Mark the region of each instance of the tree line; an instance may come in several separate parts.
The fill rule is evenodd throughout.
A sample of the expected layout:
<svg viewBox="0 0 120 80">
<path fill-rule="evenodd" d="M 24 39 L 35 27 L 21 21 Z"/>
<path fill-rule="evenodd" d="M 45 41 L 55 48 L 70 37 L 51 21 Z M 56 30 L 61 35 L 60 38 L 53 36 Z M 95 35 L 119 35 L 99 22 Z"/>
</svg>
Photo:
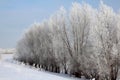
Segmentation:
<svg viewBox="0 0 120 80">
<path fill-rule="evenodd" d="M 88 4 L 84 3 L 80 4 L 76 2 L 75 1 L 72 5 L 71 10 L 67 11 L 62 7 L 54 14 L 47 20 L 44 21 L 40 23 L 35 23 L 27 30 L 19 41 L 16 48 L 17 52 L 15 56 L 17 60 L 22 61 L 31 65 L 35 64 L 34 65 L 45 70 L 53 72 L 69 74 L 78 77 L 84 76 L 89 79 L 95 78 L 95 80 L 116 80 L 118 77 L 118 73 L 120 65 L 120 17 L 120 13 L 116 12 L 110 7 L 106 5 L 102 2 L 101 3 L 98 8 L 94 8 L 92 7 Z"/>
</svg>

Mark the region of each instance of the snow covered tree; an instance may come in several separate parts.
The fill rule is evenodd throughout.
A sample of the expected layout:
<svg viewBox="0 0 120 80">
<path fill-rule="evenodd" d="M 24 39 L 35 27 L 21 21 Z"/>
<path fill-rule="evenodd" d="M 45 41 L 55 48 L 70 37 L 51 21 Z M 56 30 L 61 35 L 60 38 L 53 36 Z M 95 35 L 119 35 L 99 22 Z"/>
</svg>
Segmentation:
<svg viewBox="0 0 120 80">
<path fill-rule="evenodd" d="M 70 15 L 70 19 L 71 33 L 69 33 L 73 36 L 69 38 L 71 39 L 70 40 L 72 44 L 70 45 L 72 45 L 73 59 L 74 57 L 73 62 L 73 67 L 77 67 L 75 68 L 71 68 L 75 70 L 72 71 L 76 73 L 73 74 L 80 76 L 83 75 L 87 77 L 88 78 L 90 78 L 90 76 L 95 77 L 91 75 L 90 74 L 92 73 L 87 74 L 89 73 L 87 71 L 91 70 L 94 71 L 91 69 L 90 68 L 91 67 L 93 66 L 87 65 L 87 63 L 92 63 L 88 61 L 91 61 L 92 52 L 93 52 L 90 35 L 91 33 L 91 28 L 93 23 L 92 21 L 94 20 L 92 20 L 94 17 L 94 15 L 93 15 L 95 12 L 93 8 L 89 5 L 84 3 L 84 4 L 81 5 L 77 3 L 73 3 L 72 10 L 71 8 Z M 91 66 L 89 67 L 89 69 L 88 70 L 88 66 Z"/>
<path fill-rule="evenodd" d="M 62 6 L 58 12 L 57 10 L 57 14 L 56 12 L 52 17 L 51 15 L 50 22 L 51 25 L 49 26 L 52 28 L 53 36 L 53 42 L 54 52 L 60 67 L 61 67 L 61 71 L 65 73 L 68 73 L 68 65 L 67 65 L 69 62 L 69 56 L 68 51 L 69 53 L 68 46 L 65 44 L 67 44 L 66 39 L 67 34 L 65 34 L 66 30 L 65 29 L 67 25 L 67 18 L 65 9 L 64 9 Z"/>
<path fill-rule="evenodd" d="M 98 16 L 97 17 L 98 21 L 96 22 L 97 26 L 96 35 L 98 36 L 97 39 L 99 40 L 95 40 L 99 43 L 97 45 L 99 56 L 98 55 L 99 61 L 99 73 L 101 77 L 101 79 L 99 80 L 116 80 L 117 78 L 119 67 L 119 47 L 120 49 L 119 44 L 119 33 L 118 35 L 119 30 L 117 24 L 118 24 L 118 20 L 116 16 L 117 14 L 113 12 L 113 10 L 109 7 L 102 3 L 101 2 L 100 9 L 98 12 Z"/>
<path fill-rule="evenodd" d="M 23 36 L 18 43 L 16 48 L 17 50 L 16 56 L 19 61 L 24 61 L 25 63 L 29 63 L 30 65 L 34 65 L 35 67 L 39 67 L 45 70 L 60 73 L 60 72 L 68 74 L 74 75 L 77 77 L 85 76 L 86 78 L 91 79 L 95 78 L 97 80 L 116 80 L 117 78 L 120 65 L 120 59 L 119 61 L 120 53 L 120 14 L 115 13 L 111 8 L 102 3 L 101 4 L 99 9 L 95 9 L 93 8 L 89 5 L 85 3 L 81 4 L 75 2 L 75 3 L 72 4 L 72 8 L 67 12 L 63 7 L 47 20 L 39 24 L 37 23 L 33 24 L 31 28 L 27 30 Z"/>
</svg>

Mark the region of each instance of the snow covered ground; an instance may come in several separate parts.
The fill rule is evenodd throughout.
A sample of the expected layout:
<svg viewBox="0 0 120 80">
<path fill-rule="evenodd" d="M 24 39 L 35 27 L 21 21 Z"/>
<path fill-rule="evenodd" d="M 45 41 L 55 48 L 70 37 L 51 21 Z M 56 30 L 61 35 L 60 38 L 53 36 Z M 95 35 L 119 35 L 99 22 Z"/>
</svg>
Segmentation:
<svg viewBox="0 0 120 80">
<path fill-rule="evenodd" d="M 75 78 L 65 75 L 63 75 L 55 73 L 50 72 L 40 71 L 34 68 L 31 68 L 27 66 L 17 63 L 16 62 L 12 60 L 12 56 L 14 55 L 11 54 L 3 54 L 1 55 L 0 64 L 0 80 L 80 80 L 82 79 Z"/>
</svg>

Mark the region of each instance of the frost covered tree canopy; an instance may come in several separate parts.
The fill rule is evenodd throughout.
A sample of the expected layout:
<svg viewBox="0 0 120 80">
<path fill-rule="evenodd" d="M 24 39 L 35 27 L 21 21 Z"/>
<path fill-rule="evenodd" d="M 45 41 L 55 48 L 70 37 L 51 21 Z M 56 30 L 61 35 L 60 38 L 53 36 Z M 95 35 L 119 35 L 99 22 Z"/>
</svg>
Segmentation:
<svg viewBox="0 0 120 80">
<path fill-rule="evenodd" d="M 81 4 L 76 2 L 72 3 L 72 7 L 68 10 L 67 10 L 63 7 L 62 7 L 54 14 L 48 19 L 40 23 L 35 23 L 25 32 L 23 36 L 19 41 L 16 48 L 17 49 L 16 58 L 17 60 L 22 61 L 31 65 L 39 66 L 39 67 L 44 69 L 45 70 L 59 73 L 63 73 L 67 74 L 74 75 L 77 77 L 85 76 L 85 78 L 91 79 L 95 78 L 97 80 L 116 80 L 118 77 L 120 61 L 119 56 L 120 58 L 120 36 L 119 32 L 120 28 L 120 14 L 116 12 L 110 7 L 105 4 L 101 1 L 101 3 L 98 8 L 94 8 L 88 4 L 87 3 L 83 3 Z"/>
</svg>

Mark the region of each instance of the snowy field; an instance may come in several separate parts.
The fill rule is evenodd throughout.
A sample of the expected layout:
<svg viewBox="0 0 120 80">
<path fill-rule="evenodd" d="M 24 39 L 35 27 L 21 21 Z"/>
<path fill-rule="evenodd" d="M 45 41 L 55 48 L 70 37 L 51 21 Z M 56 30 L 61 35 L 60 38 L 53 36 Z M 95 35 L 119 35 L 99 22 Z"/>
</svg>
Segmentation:
<svg viewBox="0 0 120 80">
<path fill-rule="evenodd" d="M 0 64 L 0 80 L 82 80 L 80 79 L 71 77 L 67 75 L 59 74 L 50 72 L 40 71 L 39 70 L 34 68 L 30 68 L 29 66 L 26 66 L 22 64 L 16 63 L 16 61 L 13 61 L 12 58 L 13 55 L 11 54 L 3 54 L 1 55 Z"/>
</svg>

